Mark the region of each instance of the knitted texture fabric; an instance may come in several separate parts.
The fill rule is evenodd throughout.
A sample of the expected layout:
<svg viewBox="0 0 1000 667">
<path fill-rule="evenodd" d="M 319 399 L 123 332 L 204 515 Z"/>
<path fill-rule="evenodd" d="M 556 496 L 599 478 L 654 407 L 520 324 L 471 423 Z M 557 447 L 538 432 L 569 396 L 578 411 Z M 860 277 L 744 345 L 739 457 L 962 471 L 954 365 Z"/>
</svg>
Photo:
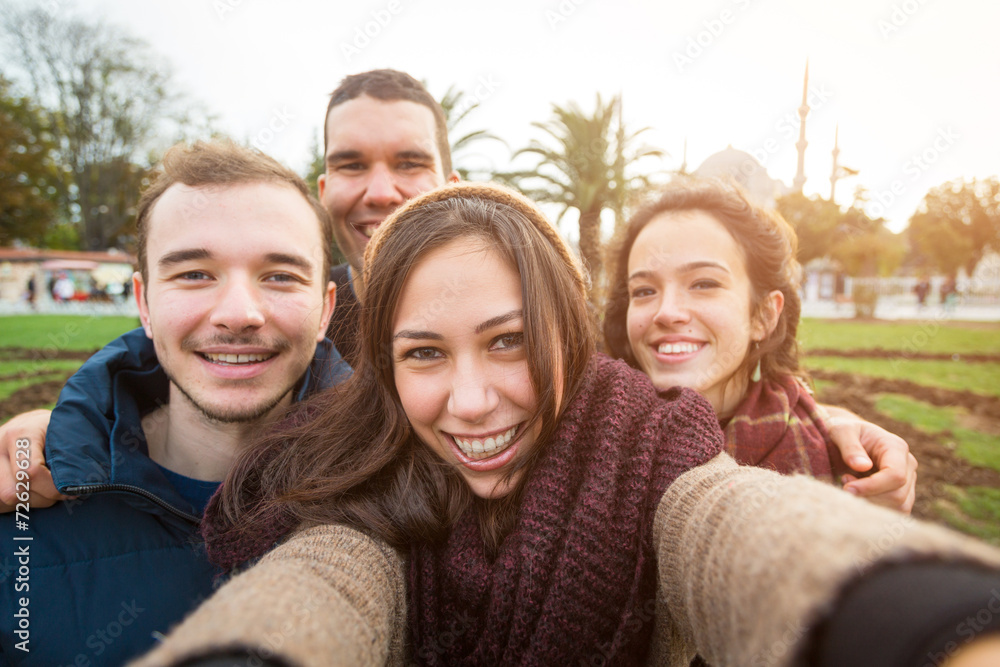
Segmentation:
<svg viewBox="0 0 1000 667">
<path fill-rule="evenodd" d="M 185 622 L 171 632 L 171 638 L 137 663 L 142 667 L 181 664 L 194 657 L 247 648 L 255 658 L 280 655 L 282 665 L 404 665 L 405 637 L 405 605 L 403 561 L 389 546 L 349 527 L 325 525 L 299 531 L 246 572 L 232 578 Z"/>
<path fill-rule="evenodd" d="M 408 592 L 413 659 L 428 665 L 524 665 L 583 664 L 640 665 L 648 651 L 655 611 L 656 563 L 652 537 L 653 517 L 664 490 L 682 473 L 721 452 L 722 438 L 715 415 L 707 401 L 689 389 L 673 389 L 659 395 L 646 376 L 620 362 L 597 354 L 589 366 L 582 390 L 567 407 L 554 434 L 527 479 L 516 522 L 492 559 L 485 551 L 474 508 L 466 512 L 443 545 L 417 545 L 410 552 Z"/>
<path fill-rule="evenodd" d="M 831 483 L 835 472 L 847 471 L 837 453 L 828 450 L 829 435 L 815 402 L 799 381 L 791 375 L 782 375 L 777 378 L 751 383 L 746 396 L 732 417 L 723 425 L 726 441 L 726 451 L 741 464 L 771 469 L 784 474 L 803 473 Z"/>
</svg>

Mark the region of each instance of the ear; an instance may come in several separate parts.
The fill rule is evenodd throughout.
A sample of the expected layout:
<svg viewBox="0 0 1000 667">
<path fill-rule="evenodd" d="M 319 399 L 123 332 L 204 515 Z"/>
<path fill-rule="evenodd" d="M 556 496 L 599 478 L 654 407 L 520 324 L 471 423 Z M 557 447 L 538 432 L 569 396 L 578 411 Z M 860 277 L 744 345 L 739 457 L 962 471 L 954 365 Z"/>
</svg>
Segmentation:
<svg viewBox="0 0 1000 667">
<path fill-rule="evenodd" d="M 447 177 L 447 183 L 457 183 L 461 181 L 461 178 L 457 171 L 453 170 Z"/>
<path fill-rule="evenodd" d="M 773 290 L 765 298 L 761 306 L 759 317 L 756 317 L 752 327 L 752 340 L 759 342 L 765 340 L 774 330 L 778 322 L 783 309 L 784 301 L 784 294 L 779 290 Z"/>
<path fill-rule="evenodd" d="M 316 342 L 321 342 L 326 336 L 326 332 L 333 312 L 336 304 L 336 285 L 333 281 L 329 281 L 326 288 L 323 311 L 320 324 L 320 328 L 317 334 Z"/>
<path fill-rule="evenodd" d="M 147 299 L 145 291 L 145 286 L 140 272 L 134 272 L 132 277 L 133 287 L 133 293 L 138 307 L 141 324 L 149 340 L 153 338 L 149 314 Z"/>
<path fill-rule="evenodd" d="M 317 181 L 318 199 L 322 200 L 324 194 L 325 188 L 326 173 L 324 172 L 317 177 Z"/>
</svg>

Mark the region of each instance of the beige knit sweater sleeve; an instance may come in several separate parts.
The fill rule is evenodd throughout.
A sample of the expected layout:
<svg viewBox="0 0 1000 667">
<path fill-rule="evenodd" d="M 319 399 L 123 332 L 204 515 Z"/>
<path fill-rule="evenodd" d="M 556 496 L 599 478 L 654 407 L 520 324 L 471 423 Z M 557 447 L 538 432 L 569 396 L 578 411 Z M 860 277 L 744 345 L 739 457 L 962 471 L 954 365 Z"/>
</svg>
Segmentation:
<svg viewBox="0 0 1000 667">
<path fill-rule="evenodd" d="M 304 529 L 264 557 L 258 564 L 229 581 L 171 632 L 164 643 L 134 664 L 143 667 L 178 664 L 185 659 L 228 649 L 249 649 L 253 655 L 267 657 L 276 655 L 293 665 L 312 666 L 403 664 L 405 628 L 405 579 L 402 560 L 393 549 L 352 528 L 328 525 Z"/>
<path fill-rule="evenodd" d="M 869 570 L 874 563 L 928 557 L 939 561 L 956 560 L 979 562 L 1000 568 L 1000 551 L 959 534 L 865 502 L 835 488 L 803 476 L 784 476 L 760 469 L 740 466 L 724 454 L 685 474 L 669 487 L 658 507 L 654 525 L 660 586 L 652 664 L 687 665 L 696 650 L 714 667 L 789 664 L 812 624 L 825 614 L 843 586 Z"/>
</svg>

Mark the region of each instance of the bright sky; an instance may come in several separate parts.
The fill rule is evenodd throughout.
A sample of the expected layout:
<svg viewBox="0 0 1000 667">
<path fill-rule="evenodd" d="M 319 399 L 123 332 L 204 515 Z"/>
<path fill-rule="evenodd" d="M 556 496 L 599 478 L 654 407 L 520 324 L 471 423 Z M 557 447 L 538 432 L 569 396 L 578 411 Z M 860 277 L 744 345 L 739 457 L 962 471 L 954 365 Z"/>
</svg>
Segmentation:
<svg viewBox="0 0 1000 667">
<path fill-rule="evenodd" d="M 626 121 L 632 128 L 651 127 L 644 139 L 671 154 L 652 168 L 677 169 L 686 139 L 689 169 L 729 144 L 761 157 L 770 174 L 790 185 L 796 170 L 797 117 L 805 60 L 810 59 L 810 114 L 807 121 L 806 193 L 828 195 L 835 127 L 839 124 L 840 162 L 861 172 L 838 183 L 837 202 L 849 205 L 856 184 L 866 186 L 893 230 L 903 228 L 928 188 L 958 177 L 985 177 L 1000 173 L 1000 86 L 995 85 L 1000 59 L 995 32 L 1000 20 L 1000 4 L 982 0 L 714 0 L 513 0 L 485 3 L 468 0 L 360 0 L 356 1 L 174 0 L 167 2 L 77 0 L 76 6 L 89 16 L 100 16 L 145 39 L 172 62 L 178 86 L 217 115 L 219 128 L 239 139 L 258 139 L 265 150 L 302 172 L 308 162 L 311 142 L 321 131 L 327 96 L 345 75 L 380 67 L 398 68 L 426 81 L 437 98 L 453 83 L 482 102 L 461 130 L 490 129 L 516 149 L 542 134 L 529 123 L 549 120 L 551 104 L 574 101 L 591 110 L 595 95 L 623 94 Z M 474 167 L 489 159 L 496 168 L 508 168 L 509 154 L 503 146 L 483 143 L 464 162 Z M 44 5 L 72 7 L 70 0 L 48 0 Z"/>
</svg>

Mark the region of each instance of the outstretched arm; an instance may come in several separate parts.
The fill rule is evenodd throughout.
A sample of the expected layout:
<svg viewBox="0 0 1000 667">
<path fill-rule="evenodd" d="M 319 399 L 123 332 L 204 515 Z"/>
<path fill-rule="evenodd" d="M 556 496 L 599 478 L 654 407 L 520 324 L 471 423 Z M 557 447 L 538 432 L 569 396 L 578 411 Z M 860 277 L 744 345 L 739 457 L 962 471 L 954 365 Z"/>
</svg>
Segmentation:
<svg viewBox="0 0 1000 667">
<path fill-rule="evenodd" d="M 261 658 L 302 666 L 401 664 L 405 626 L 405 583 L 402 560 L 391 548 L 350 527 L 326 525 L 303 530 L 264 557 L 258 564 L 232 579 L 186 619 L 158 647 L 134 664 L 138 667 L 199 664 L 198 659 L 249 654 L 258 665 Z"/>
<path fill-rule="evenodd" d="M 26 460 L 30 463 L 26 469 L 28 474 L 30 498 L 30 508 L 46 508 L 68 498 L 56 490 L 50 471 L 45 465 L 44 452 L 45 435 L 51 414 L 49 410 L 40 409 L 18 415 L 0 427 L 0 513 L 10 512 L 15 510 L 17 488 L 15 476 L 16 471 L 25 469 L 20 467 L 19 462 Z"/>
<path fill-rule="evenodd" d="M 842 479 L 845 490 L 880 505 L 907 513 L 912 509 L 915 499 L 917 460 L 910 452 L 907 443 L 901 438 L 872 423 L 866 421 L 846 409 L 833 406 L 822 406 L 828 416 L 826 424 L 832 440 L 839 450 L 844 461 L 853 470 L 862 474 L 874 468 L 873 474 L 863 477 L 847 474 Z"/>
<path fill-rule="evenodd" d="M 700 653 L 709 664 L 788 665 L 812 641 L 813 628 L 840 605 L 840 597 L 847 587 L 898 564 L 939 563 L 962 568 L 972 565 L 1000 580 L 1000 551 L 960 534 L 866 503 L 805 476 L 784 476 L 758 468 L 737 466 L 728 456 L 723 455 L 682 475 L 665 493 L 658 507 L 653 538 L 658 560 L 659 591 L 657 628 L 662 633 L 655 647 L 670 646 Z M 932 618 L 945 623 L 938 629 L 947 630 L 950 609 L 943 603 Z M 920 626 L 914 640 L 919 643 L 929 638 L 926 626 Z M 866 621 L 874 627 L 876 619 L 868 616 Z"/>
</svg>

